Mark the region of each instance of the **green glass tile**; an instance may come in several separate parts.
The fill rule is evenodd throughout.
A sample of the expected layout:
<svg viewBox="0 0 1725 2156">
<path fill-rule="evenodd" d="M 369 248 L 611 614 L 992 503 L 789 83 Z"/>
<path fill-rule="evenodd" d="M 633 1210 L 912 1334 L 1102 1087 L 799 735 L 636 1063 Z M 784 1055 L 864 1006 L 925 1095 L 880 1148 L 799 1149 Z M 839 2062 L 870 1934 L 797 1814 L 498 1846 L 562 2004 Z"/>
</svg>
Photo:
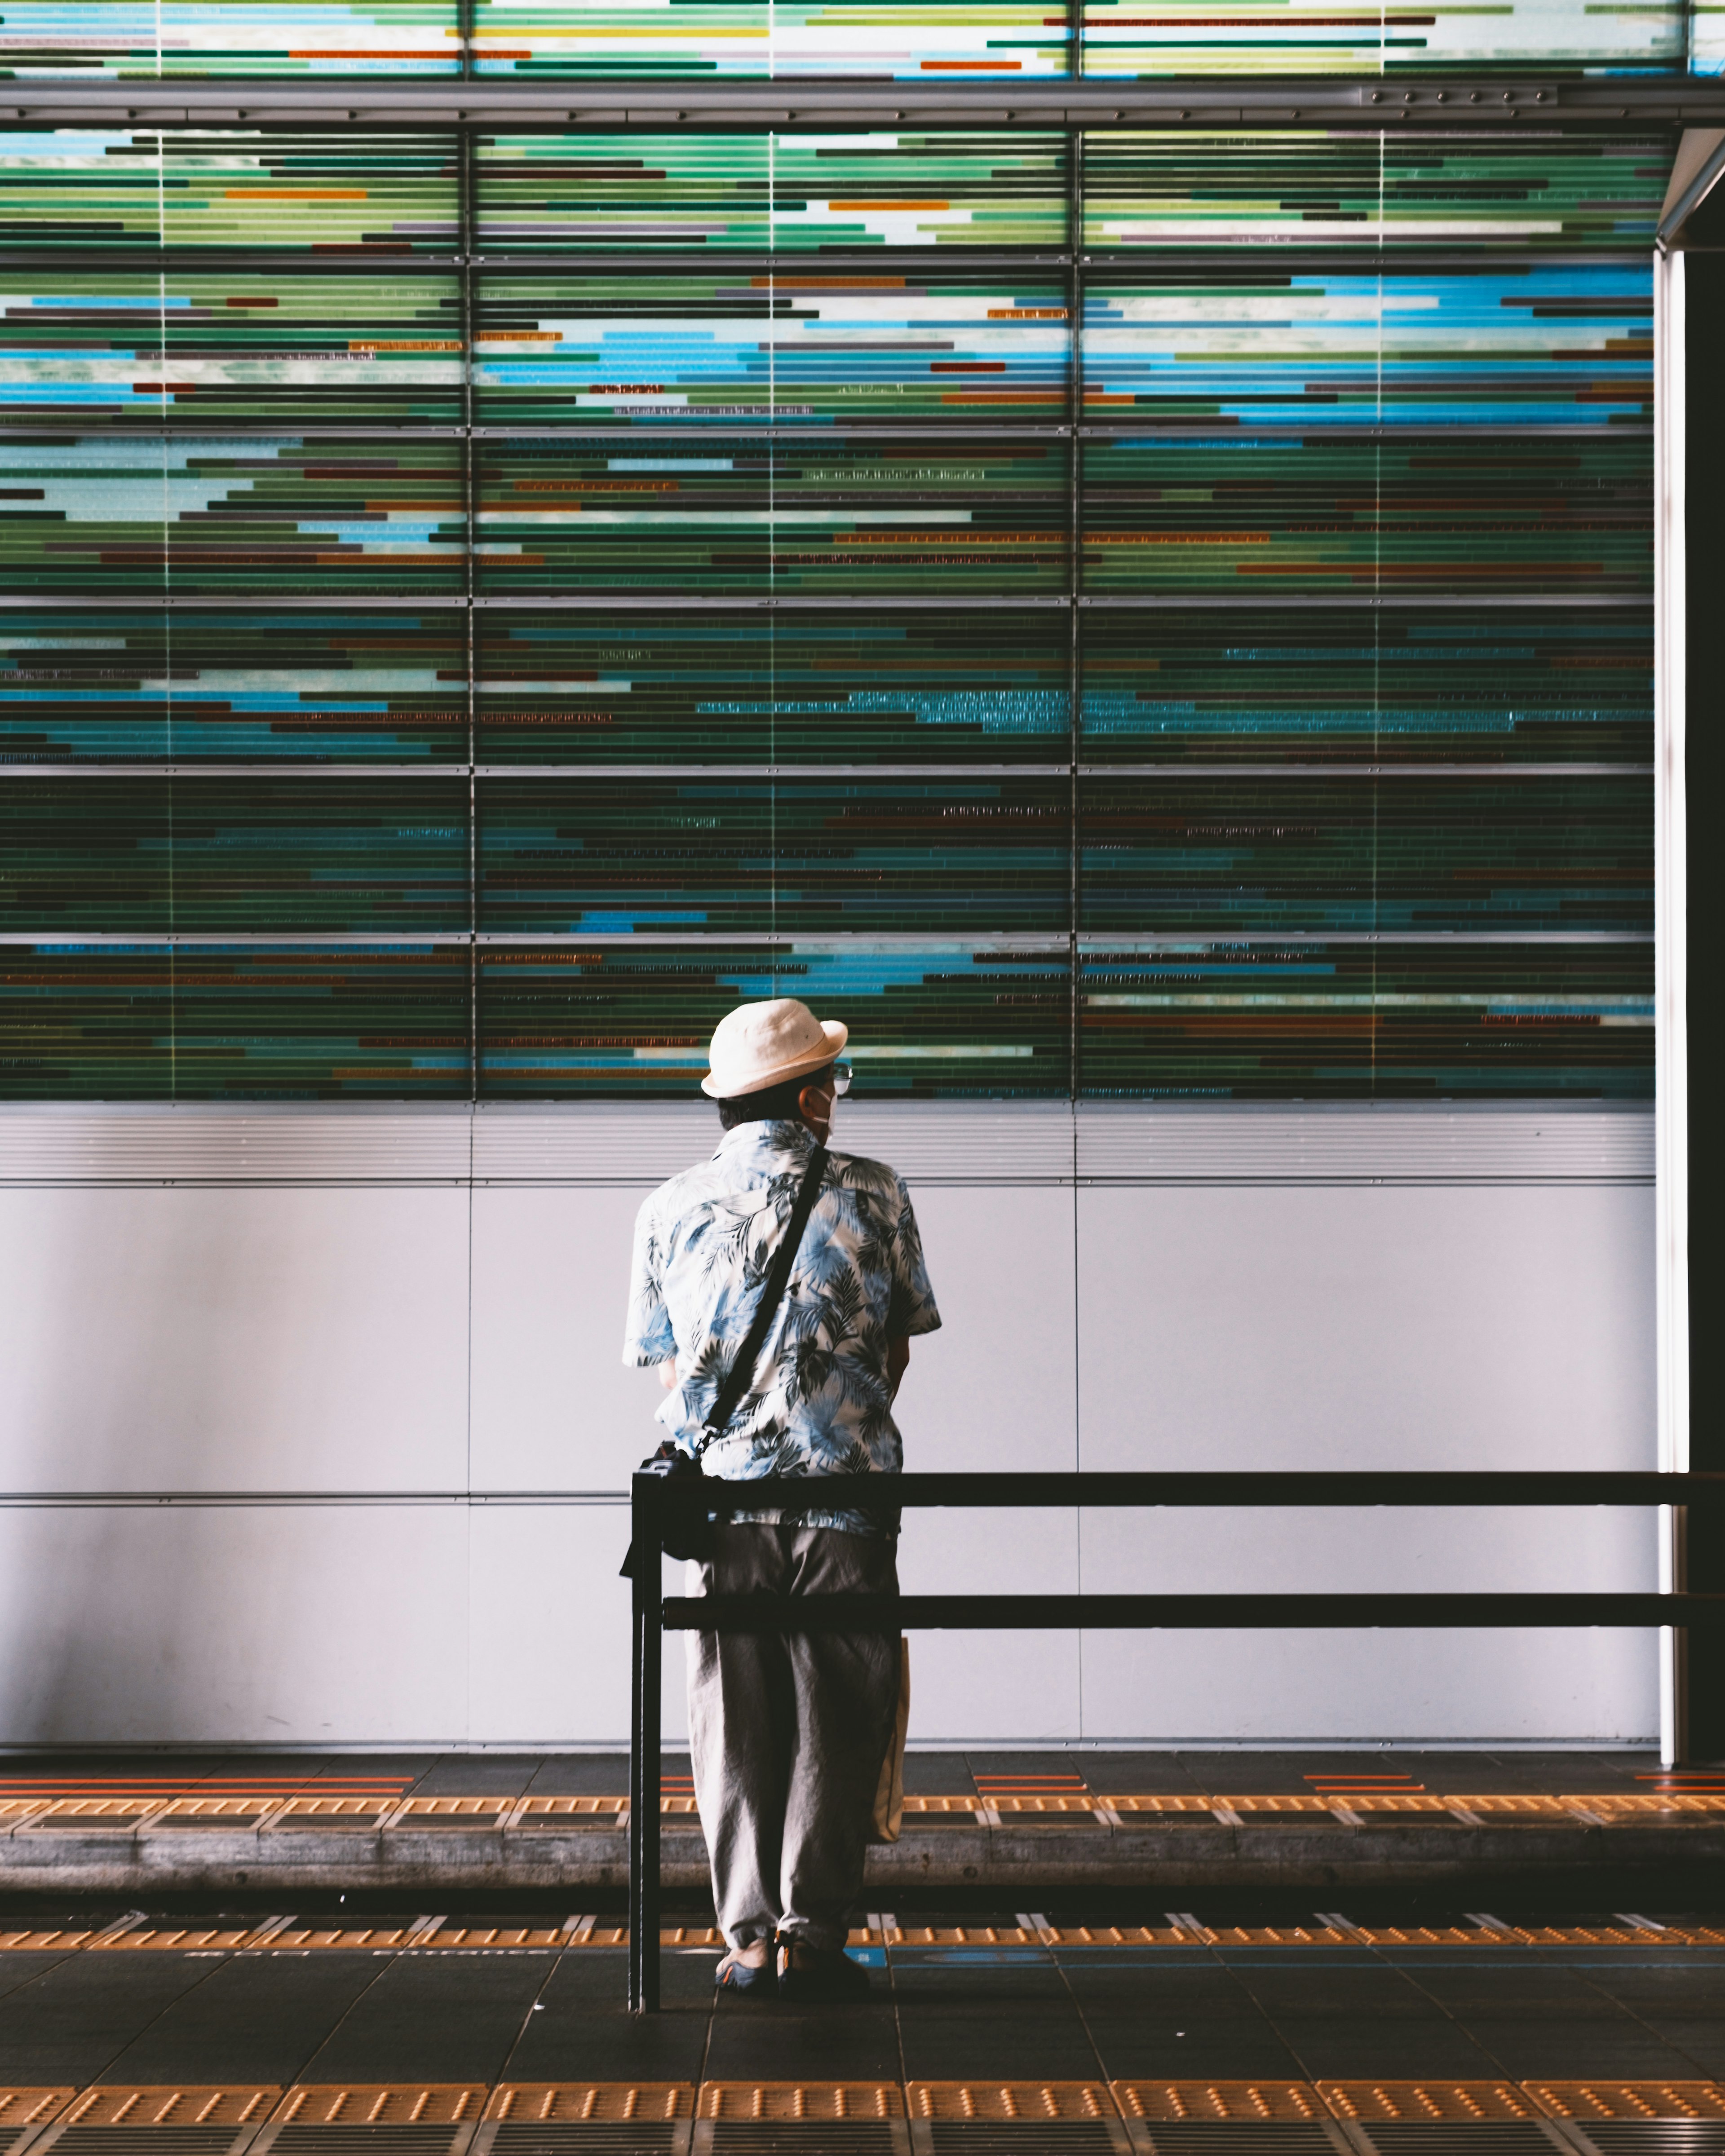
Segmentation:
<svg viewBox="0 0 1725 2156">
<path fill-rule="evenodd" d="M 1501 137 L 1337 135 L 1296 130 L 1207 136 L 1171 131 L 1087 134 L 1085 148 L 1085 244 L 1097 249 L 1211 245 L 1255 239 L 1351 247 L 1388 242 L 1525 248 L 1651 248 L 1672 159 L 1669 143 L 1569 133 L 1505 141 Z"/>
<path fill-rule="evenodd" d="M 89 250 L 242 249 L 270 255 L 383 255 L 399 257 L 453 253 L 458 244 L 459 144 L 454 136 L 275 134 L 239 127 L 205 133 L 89 128 L 18 131 L 0 136 L 0 249 L 73 256 Z"/>
<path fill-rule="evenodd" d="M 249 758 L 465 761 L 467 624 L 461 613 L 276 612 L 95 613 L 0 611 L 0 762 L 44 763 L 165 757 L 178 762 Z"/>
<path fill-rule="evenodd" d="M 1080 1055 L 1082 1096 L 1260 1100 L 1651 1099 L 1655 1070 L 1652 943 L 1407 943 L 1389 939 L 1368 943 L 1198 942 L 1157 948 L 1096 947 L 1080 954 Z"/>
<path fill-rule="evenodd" d="M 511 255 L 568 249 L 670 247 L 682 249 L 762 248 L 768 244 L 769 137 L 741 134 L 503 135 L 480 137 L 475 147 L 475 207 L 478 245 L 490 254 Z"/>
<path fill-rule="evenodd" d="M 13 0 L 7 14 L 6 69 L 23 79 L 112 82 L 249 76 L 304 78 L 326 75 L 446 76 L 460 72 L 460 49 L 455 0 Z"/>
<path fill-rule="evenodd" d="M 50 1101 L 467 1097 L 470 1082 L 470 956 L 465 947 L 379 945 L 336 949 L 250 945 L 222 947 L 59 944 L 0 947 L 0 1009 L 8 1050 L 0 1058 L 0 1099 Z"/>
<path fill-rule="evenodd" d="M 798 938 L 771 947 L 728 947 L 717 937 L 701 943 L 540 947 L 481 947 L 479 961 L 481 1094 L 487 1096 L 689 1098 L 706 1067 L 706 1045 L 716 1021 L 738 1001 L 794 994 L 819 1010 L 842 1009 L 850 1026 L 855 1098 L 1005 1098 L 1064 1096 L 1069 1086 L 1070 975 L 1065 951 L 1015 951 L 954 943 L 908 951 L 860 942 L 824 945 Z"/>
<path fill-rule="evenodd" d="M 1085 415 L 1098 422 L 1144 420 L 1228 425 L 1485 427 L 1651 425 L 1653 416 L 1653 299 L 1651 259 L 1631 265 L 1550 259 L 1436 267 L 1404 259 L 1320 261 L 1281 251 L 1249 248 L 1237 258 L 1178 259 L 1147 274 L 1086 283 L 1083 340 Z"/>
<path fill-rule="evenodd" d="M 773 241 L 778 248 L 983 246 L 1055 249 L 1066 244 L 1067 151 L 1062 135 L 1025 130 L 998 132 L 880 133 L 846 137 L 785 135 L 773 138 Z"/>
<path fill-rule="evenodd" d="M 796 75 L 860 75 L 870 80 L 1059 76 L 1066 71 L 1069 32 L 1064 7 L 1022 0 L 678 0 L 669 8 L 626 0 L 579 8 L 571 0 L 478 0 L 473 45 L 477 73 L 531 80 L 780 78 Z"/>
<path fill-rule="evenodd" d="M 479 287 L 475 362 L 477 413 L 483 424 L 721 425 L 1065 421 L 1070 359 L 1064 289 L 1052 275 L 988 279 L 773 268 L 675 276 L 619 270 L 603 276 L 485 276 Z"/>
<path fill-rule="evenodd" d="M 1081 782 L 1081 927 L 1130 934 L 1236 934 L 1575 932 L 1635 933 L 1652 931 L 1651 776 L 1180 776 L 1138 778 L 1117 775 Z"/>
<path fill-rule="evenodd" d="M 785 781 L 691 777 L 680 778 L 488 781 L 480 787 L 479 816 L 480 924 L 484 930 L 521 932 L 772 932 L 785 921 L 801 932 L 964 933 L 1060 932 L 1066 925 L 1070 888 L 1069 790 L 1066 780 L 964 778 L 930 782 Z"/>
<path fill-rule="evenodd" d="M 281 592 L 341 594 L 458 593 L 462 588 L 464 531 L 459 444 L 454 440 L 249 438 L 219 440 L 138 437 L 23 437 L 0 443 L 0 570 L 13 592 L 144 598 Z"/>
<path fill-rule="evenodd" d="M 1363 608 L 1092 610 L 1084 620 L 1081 755 L 1088 762 L 1651 762 L 1653 754 L 1653 634 L 1651 614 L 1641 609 L 1413 610 L 1390 606 Z"/>
<path fill-rule="evenodd" d="M 459 424 L 463 418 L 460 291 L 453 275 L 377 274 L 313 276 L 266 275 L 243 266 L 219 274 L 103 270 L 44 296 L 7 295 L 0 303 L 0 414 L 11 422 L 221 427 L 249 425 Z"/>
<path fill-rule="evenodd" d="M 1086 0 L 1084 9 L 1084 72 L 1091 79 L 1398 74 L 1447 68 L 1612 73 L 1681 68 L 1685 46 L 1685 11 L 1681 0 L 1596 4 L 1596 0 L 1501 0 L 1501 4 L 1337 10 L 1317 0 L 1267 8 L 1260 0 L 1224 0 L 1200 14 L 1171 0 Z"/>
<path fill-rule="evenodd" d="M 1069 625 L 1059 610 L 963 613 L 922 608 L 899 613 L 632 612 L 625 619 L 585 611 L 484 611 L 479 615 L 479 756 L 482 762 L 660 763 L 1056 762 L 1067 754 Z"/>
<path fill-rule="evenodd" d="M 1238 436 L 1219 441 L 1141 439 L 1086 444 L 1084 534 L 1086 585 L 1091 592 L 1225 592 L 1257 600 L 1286 593 L 1651 593 L 1651 440 L 1527 434 L 1515 439 L 1397 440 Z"/>
<path fill-rule="evenodd" d="M 486 593 L 581 591 L 601 588 L 755 593 L 1063 590 L 1066 578 L 1065 444 L 1045 439 L 991 439 L 973 444 L 838 438 L 819 442 L 719 436 L 701 439 L 492 439 L 480 445 L 477 569 Z"/>
<path fill-rule="evenodd" d="M 465 782 L 339 779 L 155 779 L 85 778 L 14 781 L 0 808 L 0 925 L 18 932 L 221 933 L 242 931 L 349 932 L 459 932 L 469 926 L 467 793 Z"/>
</svg>

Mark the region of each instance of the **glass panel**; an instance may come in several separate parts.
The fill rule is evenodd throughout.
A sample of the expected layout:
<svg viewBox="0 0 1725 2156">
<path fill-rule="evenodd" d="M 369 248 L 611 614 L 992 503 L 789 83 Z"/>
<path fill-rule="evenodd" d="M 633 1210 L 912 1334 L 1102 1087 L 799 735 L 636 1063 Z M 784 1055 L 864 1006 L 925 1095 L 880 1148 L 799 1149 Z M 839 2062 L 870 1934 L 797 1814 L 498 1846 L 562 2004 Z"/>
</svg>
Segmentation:
<svg viewBox="0 0 1725 2156">
<path fill-rule="evenodd" d="M 453 252 L 459 244 L 458 146 L 454 136 L 268 134 L 244 128 L 203 133 L 65 129 L 0 136 L 0 246 L 61 254 L 92 249 L 153 251 L 162 244 L 198 249 L 240 248 L 271 254 L 412 255 Z"/>
<path fill-rule="evenodd" d="M 489 439 L 478 443 L 476 575 L 487 592 L 563 592 L 636 588 L 699 591 L 766 590 L 770 571 L 768 444 L 756 438 L 701 439 Z"/>
<path fill-rule="evenodd" d="M 1202 245 L 1246 239 L 1359 245 L 1384 239 L 1537 247 L 1651 247 L 1672 160 L 1668 143 L 1568 135 L 1507 143 L 1499 137 L 1330 136 L 1310 131 L 1205 136 L 1173 131 L 1086 136 L 1086 246 L 1096 249 Z"/>
<path fill-rule="evenodd" d="M 772 10 L 767 0 L 675 0 L 655 6 L 651 0 L 475 0 L 473 51 L 478 75 L 551 80 L 610 78 L 762 77 L 770 72 Z"/>
<path fill-rule="evenodd" d="M 1327 761 L 1558 762 L 1651 762 L 1653 753 L 1652 624 L 1641 609 L 1534 609 L 1414 612 L 1387 606 L 1380 608 L 1091 610 L 1085 618 L 1081 755 L 1089 762 Z"/>
<path fill-rule="evenodd" d="M 1082 925 L 1088 930 L 1200 934 L 1558 931 L 1651 932 L 1651 778 L 1640 776 L 1476 778 L 1466 777 L 1183 778 L 1086 781 L 1081 788 Z"/>
<path fill-rule="evenodd" d="M 171 583 L 176 594 L 315 590 L 326 593 L 459 591 L 464 534 L 459 445 L 453 440 L 167 439 L 142 436 L 13 439 L 0 445 L 0 481 L 17 506 L 0 525 L 0 570 L 12 591 L 156 597 Z"/>
<path fill-rule="evenodd" d="M 1653 419 L 1651 266 L 1545 262 L 1477 270 L 1308 267 L 1251 249 L 1245 258 L 1086 289 L 1083 345 L 1085 413 L 1093 420 L 1136 418 L 1257 425 L 1572 425 Z"/>
<path fill-rule="evenodd" d="M 1612 72 L 1682 66 L 1685 28 L 1682 0 L 1652 4 L 1594 5 L 1592 0 L 1518 0 L 1485 9 L 1466 3 L 1426 10 L 1360 8 L 1342 13 L 1312 0 L 1269 8 L 1259 0 L 1226 0 L 1199 13 L 1172 0 L 1085 0 L 1083 71 L 1091 78 L 1405 73 L 1442 66 L 1515 65 Z"/>
<path fill-rule="evenodd" d="M 338 932 L 464 930 L 467 926 L 467 788 L 465 782 L 109 779 L 15 781 L 0 809 L 0 920 L 13 930 L 214 932 L 278 929 Z"/>
<path fill-rule="evenodd" d="M 341 425 L 372 423 L 459 424 L 463 418 L 460 295 L 453 276 L 263 276 L 240 267 L 216 275 L 112 270 L 59 280 L 49 293 L 0 292 L 0 408 L 8 418 L 92 423 Z"/>
<path fill-rule="evenodd" d="M 480 788 L 480 926 L 489 931 L 608 933 L 659 931 L 768 932 L 793 919 L 798 930 L 956 934 L 1064 930 L 1070 901 L 1068 782 L 968 778 L 896 783 L 692 778 L 488 783 Z"/>
<path fill-rule="evenodd" d="M 177 762 L 266 757 L 466 760 L 466 624 L 460 614 L 276 613 L 91 613 L 82 612 L 0 613 L 0 762 L 51 762 L 170 757 Z"/>
<path fill-rule="evenodd" d="M 1001 593 L 1063 591 L 1068 580 L 1067 535 L 1068 449 L 1060 440 L 982 439 L 962 444 L 838 439 L 820 444 L 787 442 L 777 446 L 773 516 L 774 584 L 779 592 Z"/>
<path fill-rule="evenodd" d="M 720 941 L 658 946 L 644 939 L 633 945 L 573 948 L 480 948 L 481 1088 L 487 1096 L 688 1097 L 706 1067 L 706 1045 L 716 1021 L 739 1000 L 794 994 L 819 1009 L 841 1006 L 853 1029 L 854 1097 L 1012 1097 L 1062 1096 L 1067 1091 L 1070 1027 L 1069 968 L 1065 951 L 1021 951 L 926 944 L 914 951 L 860 943 L 726 947 Z"/>
<path fill-rule="evenodd" d="M 479 570 L 485 590 L 547 592 L 620 588 L 692 591 L 844 592 L 1056 590 L 1065 584 L 1065 444 L 1056 440 L 984 441 L 964 446 L 835 438 L 820 444 L 753 438 L 491 440 L 480 444 Z"/>
<path fill-rule="evenodd" d="M 478 245 L 490 254 L 516 255 L 568 249 L 765 247 L 768 239 L 769 138 L 740 135 L 649 134 L 506 135 L 477 140 L 475 147 L 475 207 Z"/>
<path fill-rule="evenodd" d="M 773 241 L 778 249 L 943 245 L 1059 249 L 1066 237 L 1066 147 L 1063 135 L 1014 131 L 997 133 L 876 134 L 830 137 L 788 135 L 774 137 Z"/>
<path fill-rule="evenodd" d="M 1725 72 L 1725 0 L 1691 0 L 1690 70 L 1696 74 L 1712 75 Z"/>
<path fill-rule="evenodd" d="M 1235 942 L 1086 951 L 1081 953 L 1081 1081 L 1085 1096 L 1435 1100 L 1455 1096 L 1651 1099 L 1653 1090 L 1653 945 L 1644 943 L 1400 943 L 1301 942 L 1292 947 Z"/>
<path fill-rule="evenodd" d="M 728 135 L 504 136 L 476 146 L 476 207 L 480 244 L 490 254 L 523 254 L 554 248 L 774 246 L 783 249 L 935 246 L 1060 248 L 1065 239 L 1065 142 L 1058 132 L 971 132 L 750 137 Z"/>
<path fill-rule="evenodd" d="M 1512 440 L 1384 441 L 1238 436 L 1220 441 L 1172 439 L 1092 442 L 1086 446 L 1085 560 L 1087 587 L 1094 592 L 1206 592 L 1258 596 L 1271 581 L 1282 591 L 1580 592 L 1642 593 L 1652 588 L 1651 449 L 1648 440 L 1521 436 Z"/>
<path fill-rule="evenodd" d="M 1051 609 L 963 614 L 928 608 L 896 613 L 631 613 L 624 619 L 583 610 L 538 613 L 512 610 L 480 613 L 480 757 L 485 762 L 716 763 L 1054 762 L 1067 754 L 1069 625 L 1063 612 Z"/>
<path fill-rule="evenodd" d="M 1066 74 L 1070 32 L 1060 0 L 989 0 L 981 7 L 963 0 L 777 0 L 772 10 L 771 72 L 777 76 L 845 74 L 922 83 L 952 78 L 1055 77 Z"/>
<path fill-rule="evenodd" d="M 857 273 L 721 272 L 676 276 L 619 273 L 601 277 L 485 278 L 480 287 L 475 346 L 478 417 L 485 424 L 713 423 L 1019 420 L 1062 422 L 1066 417 L 1070 346 L 1063 287 L 1046 275 L 1005 281 Z"/>
<path fill-rule="evenodd" d="M 16 1100 L 239 1099 L 370 1096 L 388 1098 L 465 1097 L 469 1089 L 470 956 L 465 946 L 380 946 L 337 950 L 251 947 L 39 946 L 9 951 L 0 973 L 0 1009 L 8 1050 L 0 1062 L 0 1096 Z"/>
<path fill-rule="evenodd" d="M 455 0 L 13 0 L 7 11 L 7 64 L 23 76 L 127 83 L 150 78 L 376 74 L 444 75 L 459 73 L 460 54 Z"/>
</svg>

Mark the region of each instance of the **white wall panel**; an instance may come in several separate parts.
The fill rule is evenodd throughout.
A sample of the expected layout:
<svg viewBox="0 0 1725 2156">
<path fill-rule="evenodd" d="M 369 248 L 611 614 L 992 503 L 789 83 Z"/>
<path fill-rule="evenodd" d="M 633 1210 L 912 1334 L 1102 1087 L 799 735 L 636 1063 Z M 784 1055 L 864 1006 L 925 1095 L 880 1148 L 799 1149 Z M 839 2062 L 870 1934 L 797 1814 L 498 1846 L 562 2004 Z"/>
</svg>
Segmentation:
<svg viewBox="0 0 1725 2156">
<path fill-rule="evenodd" d="M 467 1510 L 460 1506 L 10 1507 L 0 1510 L 0 1724 L 9 1743 L 155 1743 L 439 1747 L 462 1740 L 467 1725 Z"/>
<path fill-rule="evenodd" d="M 629 1510 L 619 1503 L 532 1507 L 511 1505 L 477 1505 L 471 1512 L 470 1738 L 475 1743 L 541 1748 L 579 1743 L 628 1743 L 630 1722 L 630 1604 L 629 1584 L 617 1575 L 628 1542 Z M 682 1676 L 680 1649 L 666 1641 L 666 1690 L 680 1694 Z"/>
<path fill-rule="evenodd" d="M 1073 1323 L 1074 1215 L 1070 1188 L 911 1187 L 942 1329 L 916 1340 L 896 1408 L 909 1468 L 959 1472 L 1070 1468 L 1077 1463 L 1076 1338 Z M 1059 1741 L 1080 1735 L 1078 1637 L 1075 1633 L 920 1633 L 912 1639 L 911 1738 L 916 1742 Z M 906 1592 L 1072 1593 L 1077 1585 L 1077 1533 L 1072 1512 L 927 1511 L 907 1512 L 901 1551 L 901 1580 Z"/>
<path fill-rule="evenodd" d="M 1085 1467 L 1642 1467 L 1654 1465 L 1652 1192 L 1640 1188 L 1127 1188 L 1079 1194 L 1081 1414 Z M 1611 1632 L 1087 1635 L 1083 1645 L 1086 1738 L 1645 1739 L 1656 1725 L 1656 1661 L 1650 1635 Z M 1086 1516 L 1083 1543 L 1085 1590 L 1452 1587 L 1646 1589 L 1656 1585 L 1654 1520 L 1646 1512 L 1295 1511 Z"/>
<path fill-rule="evenodd" d="M 626 1368 L 621 1362 L 633 1225 L 644 1188 L 568 1185 L 542 1188 L 480 1188 L 473 1193 L 473 1485 L 476 1489 L 622 1491 L 635 1466 L 654 1450 L 661 1435 L 651 1419 L 663 1396 L 652 1373 Z"/>
<path fill-rule="evenodd" d="M 18 1491 L 456 1490 L 466 1486 L 468 1194 L 463 1188 L 237 1187 L 211 1188 L 0 1188 L 0 1367 L 6 1373 L 0 1430 L 0 1488 Z"/>
</svg>

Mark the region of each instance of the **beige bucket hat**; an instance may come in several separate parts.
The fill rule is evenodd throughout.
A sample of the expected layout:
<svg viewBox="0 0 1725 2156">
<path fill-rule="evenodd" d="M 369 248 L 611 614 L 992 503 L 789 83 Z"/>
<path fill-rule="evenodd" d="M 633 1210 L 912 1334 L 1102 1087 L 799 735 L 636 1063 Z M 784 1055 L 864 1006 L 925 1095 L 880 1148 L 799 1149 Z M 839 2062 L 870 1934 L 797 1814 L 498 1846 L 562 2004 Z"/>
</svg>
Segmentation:
<svg viewBox="0 0 1725 2156">
<path fill-rule="evenodd" d="M 721 1019 L 710 1041 L 710 1074 L 701 1081 L 701 1090 L 711 1097 L 724 1099 L 747 1096 L 798 1075 L 819 1070 L 839 1056 L 848 1040 L 848 1026 L 836 1021 L 818 1019 L 803 1002 L 787 998 L 741 1004 Z"/>
</svg>

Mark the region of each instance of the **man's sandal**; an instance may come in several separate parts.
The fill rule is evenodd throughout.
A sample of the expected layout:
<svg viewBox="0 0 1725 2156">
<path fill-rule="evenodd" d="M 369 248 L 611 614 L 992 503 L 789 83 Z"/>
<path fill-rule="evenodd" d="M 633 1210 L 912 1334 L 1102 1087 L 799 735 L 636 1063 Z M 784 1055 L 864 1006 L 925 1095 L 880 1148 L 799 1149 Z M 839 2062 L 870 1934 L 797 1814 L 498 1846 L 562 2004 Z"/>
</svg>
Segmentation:
<svg viewBox="0 0 1725 2156">
<path fill-rule="evenodd" d="M 774 1955 L 770 1953 L 764 1962 L 756 1966 L 741 1959 L 736 1949 L 726 1953 L 716 1967 L 714 1981 L 717 1989 L 764 1996 L 775 1994 L 777 1987 Z"/>
<path fill-rule="evenodd" d="M 786 1940 L 781 1943 L 778 1980 L 779 1996 L 791 2001 L 834 2004 L 859 2002 L 871 1994 L 868 1969 L 839 1949 L 820 1949 L 799 1940 Z"/>
</svg>

